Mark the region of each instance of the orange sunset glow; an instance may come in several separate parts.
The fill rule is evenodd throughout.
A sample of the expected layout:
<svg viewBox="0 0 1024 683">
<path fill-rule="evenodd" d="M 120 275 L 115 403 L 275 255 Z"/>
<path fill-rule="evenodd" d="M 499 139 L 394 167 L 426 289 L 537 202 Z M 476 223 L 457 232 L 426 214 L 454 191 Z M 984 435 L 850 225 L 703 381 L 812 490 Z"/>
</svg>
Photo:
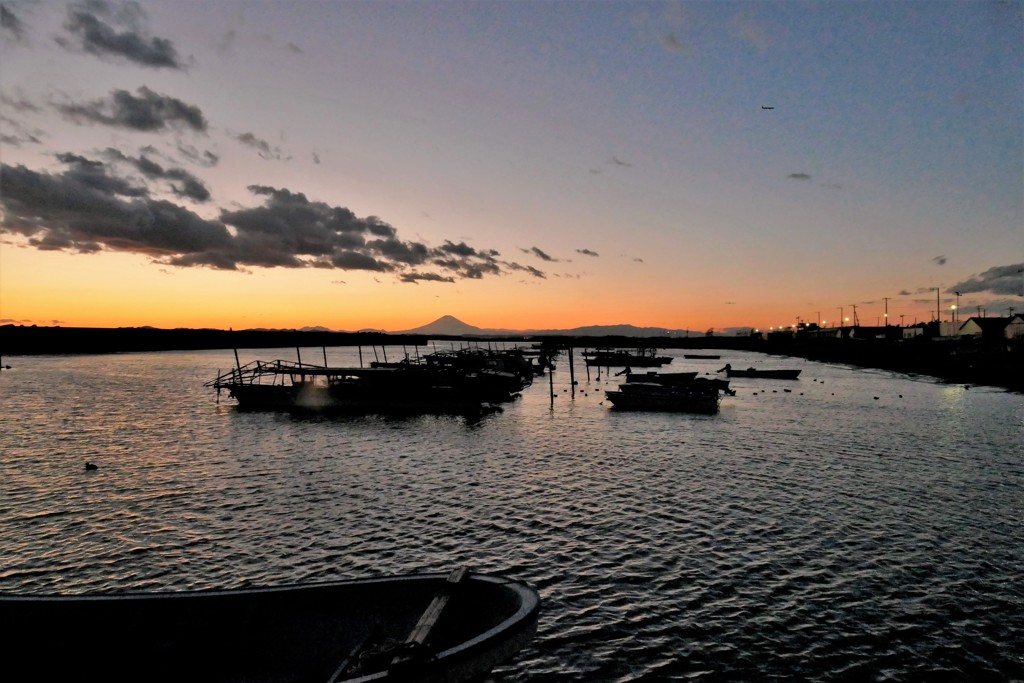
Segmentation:
<svg viewBox="0 0 1024 683">
<path fill-rule="evenodd" d="M 1011 17 L 1020 5 L 932 3 L 804 4 L 659 3 L 409 3 L 383 14 L 362 3 L 206 3 L 183 14 L 175 3 L 153 1 L 121 14 L 111 5 L 11 3 L 2 44 L 3 164 L 0 191 L 0 323 L 91 327 L 302 328 L 408 330 L 447 315 L 487 329 L 544 330 L 619 324 L 723 334 L 806 322 L 908 325 L 951 316 L 956 303 L 962 316 L 1024 310 L 1023 106 L 1019 91 L 1022 48 Z M 86 18 L 125 40 L 104 42 L 84 29 Z M 912 44 L 892 38 L 907 25 L 916 27 Z"/>
</svg>

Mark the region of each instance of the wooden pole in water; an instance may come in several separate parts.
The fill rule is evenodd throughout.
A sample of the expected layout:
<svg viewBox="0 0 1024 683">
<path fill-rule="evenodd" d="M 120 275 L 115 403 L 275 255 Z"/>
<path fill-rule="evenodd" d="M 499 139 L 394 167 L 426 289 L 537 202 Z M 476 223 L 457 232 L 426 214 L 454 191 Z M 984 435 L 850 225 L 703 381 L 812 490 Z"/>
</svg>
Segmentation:
<svg viewBox="0 0 1024 683">
<path fill-rule="evenodd" d="M 358 345 L 359 364 L 360 368 L 363 368 L 363 359 L 361 345 L 362 344 Z"/>
<path fill-rule="evenodd" d="M 575 394 L 575 389 L 576 383 L 574 377 L 573 349 L 571 345 L 568 348 L 569 367 L 571 386 L 571 395 L 574 400 Z"/>
<path fill-rule="evenodd" d="M 550 367 L 548 372 L 549 378 L 550 402 L 552 407 L 553 407 L 555 395 L 554 391 L 553 382 L 553 372 Z"/>
<path fill-rule="evenodd" d="M 583 355 L 584 358 L 587 377 L 588 385 L 589 383 L 591 378 L 590 377 L 589 363 L 586 362 L 587 358 L 587 353 L 586 348 Z"/>
<path fill-rule="evenodd" d="M 302 364 L 300 350 L 298 346 L 296 348 L 298 363 L 301 367 Z"/>
<path fill-rule="evenodd" d="M 323 349 L 324 367 L 327 367 L 328 365 L 326 353 L 326 347 L 324 346 L 321 348 Z"/>
</svg>

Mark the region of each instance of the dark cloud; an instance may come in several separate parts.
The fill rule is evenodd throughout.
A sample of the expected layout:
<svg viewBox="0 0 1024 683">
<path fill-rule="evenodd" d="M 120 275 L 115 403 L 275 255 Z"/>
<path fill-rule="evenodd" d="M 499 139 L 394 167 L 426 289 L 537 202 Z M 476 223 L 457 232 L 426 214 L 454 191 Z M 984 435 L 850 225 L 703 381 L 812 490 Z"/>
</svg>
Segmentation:
<svg viewBox="0 0 1024 683">
<path fill-rule="evenodd" d="M 787 176 L 788 179 L 795 180 L 810 180 L 811 176 L 805 173 L 792 173 Z"/>
<path fill-rule="evenodd" d="M 429 281 L 436 282 L 455 283 L 455 278 L 448 276 L 444 276 L 434 273 L 409 273 L 401 275 L 400 279 L 405 282 L 416 283 L 420 281 Z"/>
<path fill-rule="evenodd" d="M 940 255 L 933 258 L 932 261 L 938 265 L 945 265 L 947 262 L 947 257 L 944 255 Z"/>
<path fill-rule="evenodd" d="M 215 167 L 219 162 L 219 156 L 207 150 L 201 151 L 192 146 L 183 144 L 179 142 L 178 147 L 178 152 L 192 163 L 206 167 Z"/>
<path fill-rule="evenodd" d="M 88 188 L 102 194 L 129 197 L 144 197 L 149 194 L 148 189 L 143 186 L 135 185 L 125 179 L 110 175 L 106 167 L 102 162 L 93 160 L 77 155 L 66 153 L 56 155 L 57 159 L 68 166 L 69 170 L 65 175 L 68 180 L 80 186 Z"/>
<path fill-rule="evenodd" d="M 0 4 L 0 31 L 5 34 L 9 35 L 14 41 L 19 42 L 25 39 L 26 33 L 24 24 L 18 16 L 14 14 L 6 4 Z"/>
<path fill-rule="evenodd" d="M 84 252 L 117 251 L 144 254 L 163 264 L 184 267 L 199 266 L 230 270 L 246 267 L 325 268 L 393 273 L 402 282 L 451 282 L 460 278 L 476 279 L 521 270 L 543 279 L 544 274 L 537 269 L 498 261 L 499 252 L 447 241 L 439 248 L 400 239 L 395 228 L 374 215 L 362 219 L 346 208 L 309 200 L 304 194 L 266 186 L 249 186 L 250 191 L 264 202 L 259 206 L 221 212 L 218 220 L 208 220 L 179 205 L 151 197 L 147 188 L 112 174 L 117 167 L 129 168 L 148 180 L 178 180 L 177 192 L 185 196 L 188 181 L 200 182 L 181 169 L 166 168 L 145 154 L 135 157 L 110 149 L 102 162 L 67 153 L 58 157 L 69 169 L 61 174 L 35 172 L 22 166 L 0 166 L 0 182 L 5 190 L 0 197 L 0 232 L 21 235 L 36 249 Z"/>
<path fill-rule="evenodd" d="M 266 141 L 257 137 L 253 134 L 248 132 L 237 135 L 235 139 L 246 146 L 256 150 L 261 158 L 268 159 L 281 160 L 283 157 L 280 149 L 271 145 Z"/>
<path fill-rule="evenodd" d="M 1 165 L 0 177 L 4 191 L 0 199 L 3 208 L 2 231 L 24 235 L 32 246 L 42 249 L 60 249 L 88 252 L 104 249 L 141 253 L 160 258 L 228 248 L 232 237 L 222 223 L 205 220 L 180 206 L 146 197 L 144 189 L 132 186 L 121 179 L 110 177 L 96 162 L 66 154 L 63 159 L 70 167 L 67 172 L 57 175 L 34 172 L 22 166 Z"/>
<path fill-rule="evenodd" d="M 999 266 L 991 268 L 976 276 L 956 284 L 946 290 L 947 293 L 960 292 L 961 294 L 985 292 L 1002 295 L 1024 296 L 1024 263 Z"/>
<path fill-rule="evenodd" d="M 516 271 L 520 271 L 528 273 L 536 278 L 546 279 L 545 273 L 531 266 L 524 266 L 514 262 L 504 264 L 511 270 Z"/>
<path fill-rule="evenodd" d="M 24 126 L 18 121 L 4 115 L 0 115 L 0 121 L 3 131 L 0 135 L 0 140 L 3 144 L 15 147 L 20 147 L 26 144 L 42 144 L 42 138 L 44 134 L 38 130 L 30 130 Z"/>
<path fill-rule="evenodd" d="M 586 248 L 581 249 L 576 249 L 575 251 L 580 254 L 588 256 L 597 257 L 600 255 L 598 253 Z"/>
<path fill-rule="evenodd" d="M 558 261 L 537 247 L 533 246 L 535 247 L 531 247 L 527 253 L 531 253 L 539 258 L 544 261 L 550 262 L 554 262 Z"/>
<path fill-rule="evenodd" d="M 362 270 L 386 272 L 392 270 L 394 267 L 379 261 L 371 256 L 363 253 L 352 251 L 344 251 L 335 255 L 331 260 L 332 264 L 336 267 L 347 270 Z"/>
<path fill-rule="evenodd" d="M 84 52 L 99 57 L 125 61 L 148 67 L 159 68 L 182 69 L 186 67 L 169 39 L 148 36 L 142 25 L 146 16 L 138 3 L 130 2 L 120 4 L 108 3 L 103 0 L 89 0 L 68 6 L 68 18 L 65 24 L 69 37 L 58 37 L 57 42 L 66 48 Z"/>
<path fill-rule="evenodd" d="M 444 244 L 439 249 L 442 253 L 465 257 L 470 257 L 477 256 L 477 251 L 463 242 L 456 244 L 446 240 Z"/>
<path fill-rule="evenodd" d="M 16 147 L 20 147 L 25 144 L 41 144 L 46 134 L 42 131 L 29 125 L 15 117 L 20 115 L 29 120 L 35 120 L 35 115 L 42 111 L 36 104 L 25 98 L 0 95 L 0 103 L 5 114 L 0 114 L 0 123 L 2 123 L 2 132 L 0 136 L 4 144 Z"/>
<path fill-rule="evenodd" d="M 210 191 L 202 181 L 184 169 L 180 168 L 165 168 L 144 155 L 140 157 L 130 157 L 114 149 L 108 149 L 104 155 L 109 159 L 124 162 L 143 174 L 147 178 L 153 180 L 166 180 L 171 181 L 170 186 L 171 190 L 176 196 L 190 199 L 199 202 L 206 202 L 211 198 Z"/>
<path fill-rule="evenodd" d="M 142 85 L 137 91 L 138 97 L 124 90 L 114 90 L 108 100 L 99 100 L 82 104 L 60 104 L 56 107 L 65 117 L 76 122 L 95 123 L 145 132 L 158 131 L 169 128 L 190 128 L 198 132 L 206 132 L 207 123 L 200 109 L 170 96 L 161 95 Z"/>
</svg>

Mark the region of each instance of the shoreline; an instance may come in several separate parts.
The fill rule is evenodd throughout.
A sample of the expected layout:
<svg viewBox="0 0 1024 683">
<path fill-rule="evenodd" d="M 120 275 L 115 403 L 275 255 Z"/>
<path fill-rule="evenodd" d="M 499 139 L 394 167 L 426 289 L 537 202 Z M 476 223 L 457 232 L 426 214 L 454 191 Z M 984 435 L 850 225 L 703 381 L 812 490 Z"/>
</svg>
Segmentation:
<svg viewBox="0 0 1024 683">
<path fill-rule="evenodd" d="M 970 338 L 952 339 L 862 340 L 804 337 L 763 339 L 751 337 L 634 337 L 612 336 L 599 337 L 510 335 L 496 336 L 407 335 L 378 332 L 335 332 L 288 330 L 243 330 L 131 328 L 74 328 L 0 325 L 0 353 L 5 357 L 32 355 L 61 355 L 260 348 L 363 346 L 429 346 L 430 340 L 462 341 L 484 345 L 494 343 L 536 344 L 564 348 L 641 348 L 744 350 L 779 356 L 791 356 L 816 361 L 882 369 L 906 374 L 931 376 L 947 382 L 1001 387 L 1016 392 L 1024 392 L 1024 342 L 1004 339 L 994 343 Z"/>
</svg>

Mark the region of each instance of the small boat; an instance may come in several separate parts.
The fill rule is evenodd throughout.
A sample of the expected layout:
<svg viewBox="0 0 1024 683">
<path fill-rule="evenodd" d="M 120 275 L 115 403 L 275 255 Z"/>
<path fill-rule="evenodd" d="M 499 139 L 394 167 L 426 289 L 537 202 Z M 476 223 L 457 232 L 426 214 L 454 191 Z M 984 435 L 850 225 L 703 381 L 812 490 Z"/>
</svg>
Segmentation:
<svg viewBox="0 0 1024 683">
<path fill-rule="evenodd" d="M 729 380 L 713 377 L 697 377 L 697 372 L 658 373 L 651 370 L 645 373 L 631 373 L 626 378 L 627 383 L 653 383 L 674 386 L 712 387 L 727 394 L 734 394 L 729 387 Z"/>
<path fill-rule="evenodd" d="M 657 356 L 654 348 L 650 349 L 639 349 L 634 352 L 623 350 L 606 349 L 584 352 L 585 361 L 588 366 L 595 367 L 650 367 L 661 366 L 672 362 L 672 358 L 668 356 Z"/>
<path fill-rule="evenodd" d="M 733 369 L 727 366 L 725 370 L 728 377 L 762 378 L 767 379 L 781 379 L 794 380 L 798 379 L 801 370 L 777 369 L 761 370 L 751 367 L 745 370 Z"/>
<path fill-rule="evenodd" d="M 539 595 L 526 584 L 493 575 L 472 573 L 461 568 L 449 573 L 433 573 L 276 587 L 173 593 L 141 593 L 65 596 L 0 596 L 0 616 L 18 627 L 5 638 L 5 669 L 38 680 L 190 682 L 254 681 L 279 683 L 456 682 L 478 680 L 514 655 L 533 638 L 540 607 Z"/>
<path fill-rule="evenodd" d="M 620 385 L 618 391 L 606 391 L 606 397 L 613 405 L 615 409 L 628 410 L 678 412 L 685 412 L 707 414 L 715 414 L 719 411 L 720 395 L 717 387 L 698 385 L 668 385 L 650 382 L 628 382 Z"/>
<path fill-rule="evenodd" d="M 665 373 L 660 373 L 653 371 L 648 371 L 643 373 L 630 373 L 626 375 L 626 382 L 652 382 L 662 384 L 689 384 L 696 380 L 697 375 L 696 371 Z"/>
<path fill-rule="evenodd" d="M 684 359 L 706 359 L 717 360 L 722 357 L 719 355 L 714 355 L 692 354 L 684 354 Z"/>
</svg>

